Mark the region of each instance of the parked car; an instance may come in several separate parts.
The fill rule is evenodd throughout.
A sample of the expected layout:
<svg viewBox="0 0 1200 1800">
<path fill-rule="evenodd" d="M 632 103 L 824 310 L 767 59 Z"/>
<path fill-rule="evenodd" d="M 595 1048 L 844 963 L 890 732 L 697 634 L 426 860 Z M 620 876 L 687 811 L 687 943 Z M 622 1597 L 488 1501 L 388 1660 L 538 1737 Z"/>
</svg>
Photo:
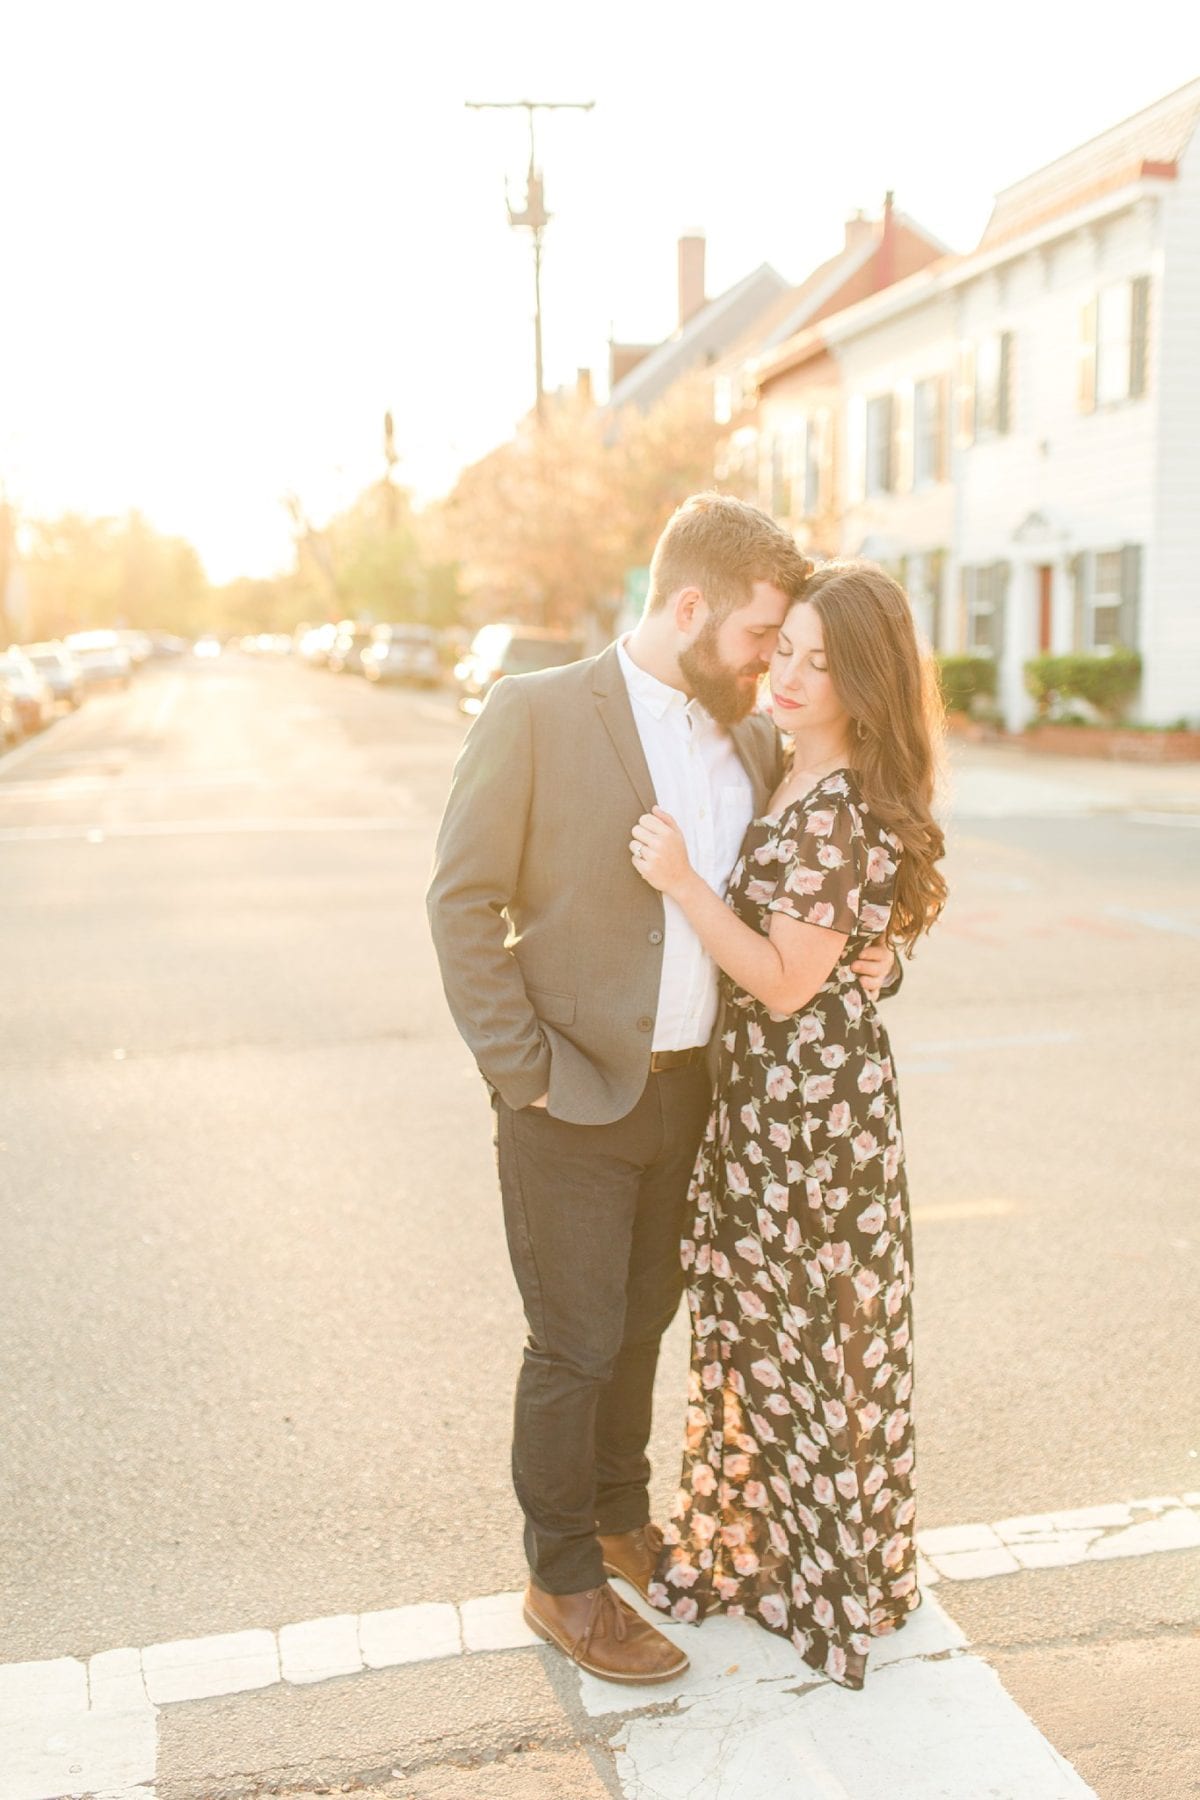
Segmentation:
<svg viewBox="0 0 1200 1800">
<path fill-rule="evenodd" d="M 441 673 L 436 632 L 425 625 L 406 624 L 377 625 L 372 632 L 372 641 L 362 655 L 362 670 L 367 679 L 375 682 L 398 681 L 431 687 L 440 683 Z"/>
<path fill-rule="evenodd" d="M 64 703 L 72 709 L 79 707 L 85 696 L 85 686 L 83 672 L 78 662 L 59 641 L 24 646 L 25 654 L 49 689 L 56 703 Z"/>
<path fill-rule="evenodd" d="M 584 645 L 578 640 L 559 632 L 520 625 L 494 623 L 483 627 L 477 633 L 465 658 L 456 665 L 454 673 L 460 689 L 459 706 L 464 713 L 478 714 L 491 687 L 500 677 L 564 665 L 582 658 Z"/>
<path fill-rule="evenodd" d="M 157 631 L 149 634 L 151 646 L 150 655 L 153 660 L 163 660 L 174 659 L 185 655 L 191 650 L 191 644 L 186 638 L 166 632 Z"/>
<path fill-rule="evenodd" d="M 55 704 L 51 690 L 23 651 L 11 646 L 0 659 L 0 679 L 7 689 L 22 735 L 31 735 L 47 726 L 53 717 Z"/>
<path fill-rule="evenodd" d="M 4 679 L 0 675 L 0 752 L 18 743 L 22 735 L 20 723 L 12 695 Z"/>
<path fill-rule="evenodd" d="M 128 650 L 120 641 L 116 632 L 107 630 L 91 630 L 69 635 L 64 641 L 66 649 L 79 665 L 87 688 L 108 685 L 129 686 L 132 680 L 133 666 Z"/>
<path fill-rule="evenodd" d="M 305 626 L 298 631 L 297 646 L 299 653 L 305 662 L 314 667 L 324 666 L 327 662 L 329 653 L 337 636 L 338 629 L 335 624 L 328 622 L 314 627 Z"/>
<path fill-rule="evenodd" d="M 143 631 L 135 629 L 119 629 L 114 634 L 119 642 L 128 652 L 132 666 L 137 669 L 152 656 L 153 644 L 149 635 Z"/>
<path fill-rule="evenodd" d="M 372 627 L 353 624 L 348 626 L 344 624 L 340 629 L 328 653 L 327 666 L 335 673 L 349 672 L 363 674 L 363 654 L 372 642 Z"/>
</svg>

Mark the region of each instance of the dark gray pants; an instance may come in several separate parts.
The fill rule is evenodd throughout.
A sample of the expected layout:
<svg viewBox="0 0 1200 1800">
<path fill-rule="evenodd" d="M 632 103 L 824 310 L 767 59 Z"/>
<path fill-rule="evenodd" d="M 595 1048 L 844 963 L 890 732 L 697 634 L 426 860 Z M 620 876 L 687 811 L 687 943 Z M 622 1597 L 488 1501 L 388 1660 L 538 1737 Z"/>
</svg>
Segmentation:
<svg viewBox="0 0 1200 1800">
<path fill-rule="evenodd" d="M 711 1101 L 710 1073 L 703 1064 L 652 1075 L 633 1112 L 609 1126 L 582 1126 L 556 1120 L 541 1108 L 514 1111 L 497 1099 L 497 1154 L 509 1251 L 530 1329 L 514 1405 L 513 1482 L 525 1516 L 525 1553 L 535 1580 L 548 1593 L 571 1594 L 597 1586 L 604 1578 L 596 1534 L 629 1531 L 647 1522 L 652 1393 L 661 1337 L 675 1314 L 683 1286 L 679 1249 L 688 1187 Z"/>
</svg>

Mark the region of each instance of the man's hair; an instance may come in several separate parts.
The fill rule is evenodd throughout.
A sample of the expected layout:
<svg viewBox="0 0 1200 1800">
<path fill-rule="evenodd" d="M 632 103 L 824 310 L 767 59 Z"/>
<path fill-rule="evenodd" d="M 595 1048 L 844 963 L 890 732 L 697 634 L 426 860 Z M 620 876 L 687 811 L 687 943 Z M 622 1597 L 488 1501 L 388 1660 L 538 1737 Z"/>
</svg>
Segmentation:
<svg viewBox="0 0 1200 1800">
<path fill-rule="evenodd" d="M 792 599 L 798 597 L 813 566 L 786 531 L 759 509 L 730 495 L 707 491 L 690 497 L 675 511 L 660 537 L 652 557 L 646 612 L 661 611 L 672 595 L 689 586 L 700 590 L 716 623 L 750 602 L 753 583 L 767 581 Z"/>
</svg>

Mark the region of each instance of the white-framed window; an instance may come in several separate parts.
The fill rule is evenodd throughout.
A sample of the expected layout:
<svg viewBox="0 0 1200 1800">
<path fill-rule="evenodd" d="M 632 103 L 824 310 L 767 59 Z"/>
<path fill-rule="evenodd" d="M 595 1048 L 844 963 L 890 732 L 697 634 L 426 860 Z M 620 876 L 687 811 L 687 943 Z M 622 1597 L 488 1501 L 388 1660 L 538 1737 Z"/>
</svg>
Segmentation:
<svg viewBox="0 0 1200 1800">
<path fill-rule="evenodd" d="M 866 401 L 865 422 L 865 493 L 869 497 L 893 491 L 893 455 L 894 397 L 891 393 L 870 398 Z"/>
<path fill-rule="evenodd" d="M 1130 376 L 1130 352 L 1132 321 L 1132 285 L 1124 281 L 1102 289 L 1097 300 L 1096 397 L 1098 405 L 1109 404 L 1129 398 Z"/>
<path fill-rule="evenodd" d="M 826 499 L 825 478 L 830 438 L 830 421 L 827 411 L 819 410 L 809 417 L 805 434 L 803 478 L 804 484 L 804 512 L 806 517 L 812 518 L 819 514 Z"/>
<path fill-rule="evenodd" d="M 1089 599 L 1089 641 L 1086 647 L 1094 651 L 1111 649 L 1120 642 L 1122 597 L 1122 558 L 1120 550 L 1099 552 L 1094 556 L 1092 589 Z"/>
<path fill-rule="evenodd" d="M 1142 546 L 1129 543 L 1118 547 L 1082 551 L 1071 561 L 1075 601 L 1074 649 L 1086 653 L 1104 653 L 1119 647 L 1131 650 L 1139 649 L 1142 572 Z"/>
<path fill-rule="evenodd" d="M 793 418 L 784 425 L 778 425 L 765 441 L 766 467 L 763 471 L 763 507 L 776 518 L 801 518 L 804 513 L 804 443 L 808 434 L 805 420 Z"/>
<path fill-rule="evenodd" d="M 901 579 L 908 596 L 918 634 L 928 648 L 936 651 L 941 645 L 943 588 L 945 568 L 945 552 L 939 549 L 910 554 L 906 559 Z"/>
<path fill-rule="evenodd" d="M 733 382 L 729 374 L 715 376 L 713 388 L 713 412 L 714 422 L 718 424 L 728 424 L 733 418 Z"/>
<path fill-rule="evenodd" d="M 1142 276 L 1105 285 L 1083 308 L 1080 324 L 1078 398 L 1080 410 L 1090 412 L 1144 396 L 1147 388 L 1149 277 Z"/>
<path fill-rule="evenodd" d="M 960 346 L 958 361 L 957 399 L 957 438 L 964 446 L 1007 434 L 1012 430 L 1014 413 L 1013 391 L 1014 333 L 1007 331 L 988 333 L 975 341 Z"/>
<path fill-rule="evenodd" d="M 920 487 L 945 479 L 946 465 L 945 449 L 946 413 L 945 402 L 946 384 L 944 376 L 938 375 L 916 381 L 913 391 L 913 486 Z"/>
<path fill-rule="evenodd" d="M 757 430 L 753 426 L 736 429 L 722 444 L 715 459 L 715 476 L 724 489 L 756 504 L 760 502 L 759 485 L 759 451 Z"/>
<path fill-rule="evenodd" d="M 1001 561 L 989 564 L 963 567 L 962 574 L 965 649 L 968 654 L 999 657 L 1003 649 L 1005 606 L 1010 565 Z"/>
</svg>

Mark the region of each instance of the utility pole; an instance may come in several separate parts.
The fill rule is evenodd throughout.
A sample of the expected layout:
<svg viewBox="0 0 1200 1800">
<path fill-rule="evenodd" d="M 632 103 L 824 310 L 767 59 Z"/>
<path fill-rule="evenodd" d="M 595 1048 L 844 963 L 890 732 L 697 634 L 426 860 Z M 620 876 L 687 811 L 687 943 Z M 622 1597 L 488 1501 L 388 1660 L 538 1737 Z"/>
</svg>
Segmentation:
<svg viewBox="0 0 1200 1800">
<path fill-rule="evenodd" d="M 386 497 L 386 520 L 389 532 L 394 532 L 396 525 L 396 492 L 393 479 L 393 473 L 399 459 L 395 447 L 394 419 L 389 409 L 384 416 L 384 454 L 385 464 L 384 485 Z"/>
<path fill-rule="evenodd" d="M 509 221 L 511 227 L 527 229 L 531 232 L 534 256 L 535 326 L 535 375 L 536 415 L 539 425 L 545 421 L 542 338 L 541 271 L 543 233 L 550 216 L 545 209 L 542 173 L 537 165 L 534 124 L 535 112 L 546 110 L 592 110 L 595 102 L 551 102 L 523 100 L 504 102 L 465 102 L 468 108 L 474 110 L 500 110 L 523 109 L 527 112 L 529 131 L 529 159 L 524 206 L 518 211 L 509 200 L 506 181 L 506 199 Z"/>
</svg>

